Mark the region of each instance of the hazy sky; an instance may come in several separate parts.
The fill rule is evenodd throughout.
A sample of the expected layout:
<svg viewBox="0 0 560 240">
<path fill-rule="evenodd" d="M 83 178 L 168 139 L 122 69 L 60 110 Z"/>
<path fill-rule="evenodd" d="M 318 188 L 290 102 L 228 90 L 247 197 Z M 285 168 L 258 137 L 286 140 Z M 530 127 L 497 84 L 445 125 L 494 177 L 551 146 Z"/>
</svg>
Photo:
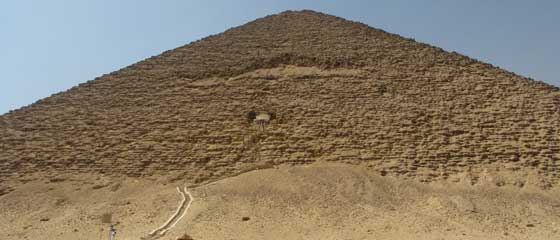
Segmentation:
<svg viewBox="0 0 560 240">
<path fill-rule="evenodd" d="M 272 1 L 258 0 L 184 1 L 174 0 L 34 0 L 1 0 L 0 8 L 0 114 L 32 103 L 40 99 L 106 73 L 114 71 L 143 59 L 212 34 L 221 32 L 231 27 L 243 24 L 256 18 L 290 9 L 312 9 L 360 22 L 451 51 L 455 51 L 492 64 L 525 76 L 560 86 L 560 1 L 506 1 L 490 0 L 466 1 L 453 0 L 427 1 L 391 1 L 328 0 L 320 1 L 282 0 Z"/>
</svg>

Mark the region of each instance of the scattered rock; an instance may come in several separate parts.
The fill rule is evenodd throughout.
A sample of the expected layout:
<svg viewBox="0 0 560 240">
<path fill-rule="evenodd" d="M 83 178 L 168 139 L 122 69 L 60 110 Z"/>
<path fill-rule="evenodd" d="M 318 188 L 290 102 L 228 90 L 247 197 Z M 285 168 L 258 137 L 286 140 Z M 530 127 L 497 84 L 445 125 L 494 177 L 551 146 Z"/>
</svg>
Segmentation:
<svg viewBox="0 0 560 240">
<path fill-rule="evenodd" d="M 118 190 L 119 188 L 120 190 L 121 185 L 120 181 L 119 183 L 115 183 L 115 184 L 111 186 L 110 191 L 114 192 Z"/>
<path fill-rule="evenodd" d="M 61 198 L 60 198 L 56 200 L 55 205 L 56 206 L 62 206 L 66 204 L 67 203 L 67 199 Z"/>
<path fill-rule="evenodd" d="M 63 178 L 57 177 L 59 178 L 53 178 L 49 180 L 49 182 L 54 183 L 60 182 L 64 182 L 66 180 Z"/>
<path fill-rule="evenodd" d="M 97 184 L 99 185 L 95 185 L 91 188 L 94 189 L 100 189 L 106 186 L 107 185 Z"/>
<path fill-rule="evenodd" d="M 176 239 L 177 240 L 194 240 L 191 236 L 187 234 L 182 234 L 184 235 Z"/>
</svg>

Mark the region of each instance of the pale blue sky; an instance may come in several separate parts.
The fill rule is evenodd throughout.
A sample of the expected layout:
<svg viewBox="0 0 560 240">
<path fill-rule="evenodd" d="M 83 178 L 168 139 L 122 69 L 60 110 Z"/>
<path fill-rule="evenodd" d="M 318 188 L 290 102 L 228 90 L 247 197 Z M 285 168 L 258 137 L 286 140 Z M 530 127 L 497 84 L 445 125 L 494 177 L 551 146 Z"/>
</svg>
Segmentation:
<svg viewBox="0 0 560 240">
<path fill-rule="evenodd" d="M 142 0 L 2 0 L 0 6 L 0 114 L 32 103 L 50 95 L 170 49 L 264 16 L 286 10 L 312 9 L 356 21 L 423 42 L 467 55 L 525 76 L 560 86 L 560 1 L 497 1 L 480 0 L 476 1 L 441 0 L 437 1 L 374 1 L 346 0 L 342 1 L 260 0 L 218 0 L 214 1 Z"/>
</svg>

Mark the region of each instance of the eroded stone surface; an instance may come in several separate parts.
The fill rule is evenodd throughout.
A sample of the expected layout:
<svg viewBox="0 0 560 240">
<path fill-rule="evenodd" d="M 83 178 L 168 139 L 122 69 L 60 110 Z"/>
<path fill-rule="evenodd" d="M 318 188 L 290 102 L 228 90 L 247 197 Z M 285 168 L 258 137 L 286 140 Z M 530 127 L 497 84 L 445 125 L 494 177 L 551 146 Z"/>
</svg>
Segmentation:
<svg viewBox="0 0 560 240">
<path fill-rule="evenodd" d="M 557 88 L 516 75 L 472 59 L 339 18 L 309 11 L 283 13 L 263 18 L 148 59 L 50 97 L 0 117 L 0 179 L 23 179 L 35 172 L 63 173 L 88 172 L 135 176 L 175 173 L 197 182 L 217 179 L 254 168 L 284 163 L 302 164 L 320 160 L 367 164 L 375 171 L 429 181 L 464 172 L 480 172 L 486 169 L 530 170 L 537 172 L 544 185 L 558 183 L 560 166 L 559 124 L 560 94 Z M 275 117 L 262 132 L 245 116 L 250 110 L 275 113 Z M 9 190 L 6 185 L 0 192 Z"/>
</svg>

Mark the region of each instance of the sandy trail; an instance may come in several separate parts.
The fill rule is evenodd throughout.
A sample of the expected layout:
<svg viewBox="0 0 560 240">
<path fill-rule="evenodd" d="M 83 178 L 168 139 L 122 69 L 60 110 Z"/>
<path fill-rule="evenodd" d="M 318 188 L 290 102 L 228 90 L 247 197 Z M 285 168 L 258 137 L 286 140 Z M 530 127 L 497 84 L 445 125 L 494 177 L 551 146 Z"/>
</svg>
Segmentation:
<svg viewBox="0 0 560 240">
<path fill-rule="evenodd" d="M 235 239 L 266 239 L 270 240 L 303 239 L 337 240 L 342 239 L 461 239 L 465 240 L 560 239 L 560 190 L 557 186 L 547 190 L 538 189 L 538 183 L 527 177 L 523 179 L 503 172 L 486 176 L 473 185 L 471 176 L 459 175 L 460 181 L 445 181 L 425 183 L 380 175 L 363 166 L 329 163 L 317 163 L 303 166 L 284 166 L 247 172 L 240 175 L 189 189 L 181 185 L 177 189 L 174 181 L 164 184 L 168 176 L 155 179 L 118 179 L 119 189 L 109 185 L 101 188 L 94 188 L 117 180 L 104 176 L 88 175 L 76 176 L 79 180 L 56 182 L 47 182 L 42 178 L 28 183 L 0 198 L 0 240 L 43 239 L 76 240 L 98 240 L 107 236 L 106 225 L 100 225 L 100 213 L 110 212 L 119 221 L 117 239 L 139 239 L 150 240 L 179 239 L 186 235 L 196 239 L 214 240 Z M 496 179 L 518 179 L 525 183 L 522 187 L 510 184 L 496 185 Z"/>
<path fill-rule="evenodd" d="M 191 193 L 187 190 L 186 186 L 182 189 L 177 186 L 177 190 L 181 196 L 181 201 L 177 209 L 173 215 L 160 227 L 156 229 L 149 233 L 147 238 L 143 239 L 157 239 L 162 236 L 168 231 L 174 227 L 186 214 L 192 203 L 194 199 Z M 186 199 L 188 195 L 189 200 L 188 204 Z"/>
</svg>

